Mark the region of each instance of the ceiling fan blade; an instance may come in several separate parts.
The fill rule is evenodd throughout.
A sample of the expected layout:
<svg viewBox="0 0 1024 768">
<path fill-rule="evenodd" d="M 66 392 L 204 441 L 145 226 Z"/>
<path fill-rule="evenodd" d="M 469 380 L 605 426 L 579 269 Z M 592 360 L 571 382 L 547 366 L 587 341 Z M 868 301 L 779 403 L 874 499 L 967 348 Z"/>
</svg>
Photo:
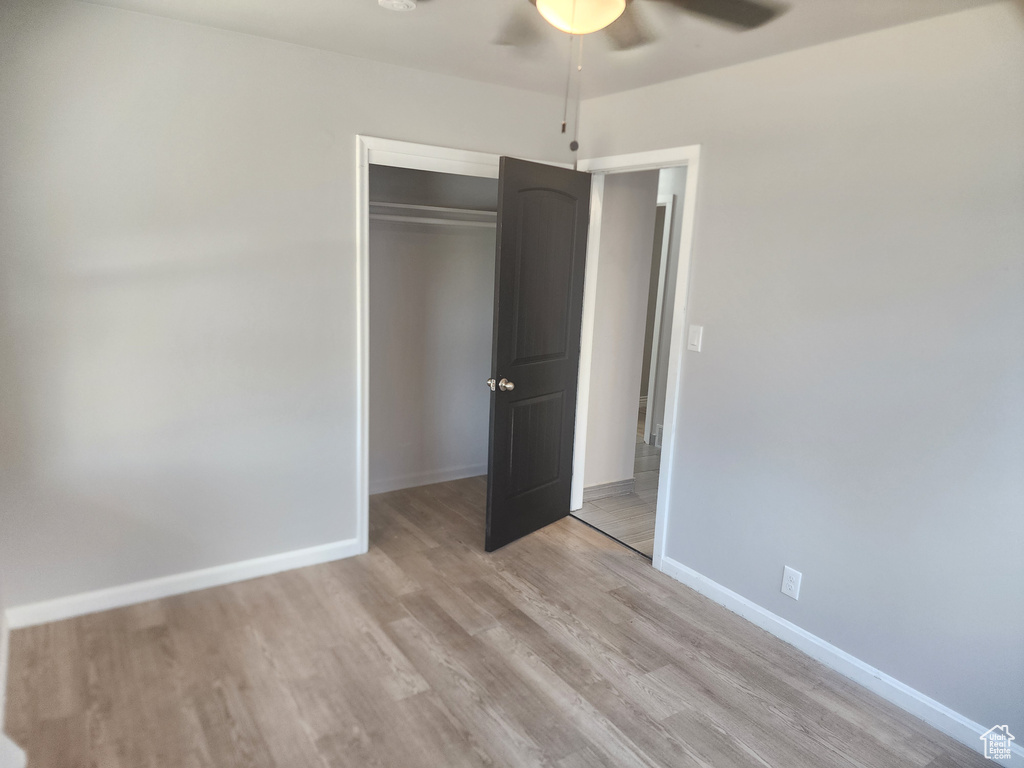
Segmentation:
<svg viewBox="0 0 1024 768">
<path fill-rule="evenodd" d="M 653 42 L 653 37 L 646 27 L 634 2 L 627 2 L 623 13 L 610 25 L 603 30 L 610 39 L 612 47 L 617 50 L 626 50 L 638 48 Z"/>
<path fill-rule="evenodd" d="M 542 20 L 533 5 L 534 0 L 530 0 L 530 5 L 520 4 L 510 15 L 503 26 L 494 42 L 498 45 L 520 47 L 529 47 L 539 44 L 543 39 Z"/>
<path fill-rule="evenodd" d="M 786 10 L 787 6 L 775 3 L 759 2 L 752 0 L 661 0 L 669 3 L 679 9 L 695 13 L 737 27 L 748 29 L 759 27 L 777 17 Z"/>
</svg>

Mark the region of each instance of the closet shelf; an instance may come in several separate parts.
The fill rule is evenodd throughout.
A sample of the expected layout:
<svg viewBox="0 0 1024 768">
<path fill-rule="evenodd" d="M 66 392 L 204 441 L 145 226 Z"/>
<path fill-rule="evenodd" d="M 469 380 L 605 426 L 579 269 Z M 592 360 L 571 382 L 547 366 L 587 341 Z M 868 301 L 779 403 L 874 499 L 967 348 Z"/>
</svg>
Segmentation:
<svg viewBox="0 0 1024 768">
<path fill-rule="evenodd" d="M 438 225 L 483 227 L 496 227 L 496 212 L 483 210 L 386 202 L 369 202 L 369 216 L 371 220 Z"/>
</svg>

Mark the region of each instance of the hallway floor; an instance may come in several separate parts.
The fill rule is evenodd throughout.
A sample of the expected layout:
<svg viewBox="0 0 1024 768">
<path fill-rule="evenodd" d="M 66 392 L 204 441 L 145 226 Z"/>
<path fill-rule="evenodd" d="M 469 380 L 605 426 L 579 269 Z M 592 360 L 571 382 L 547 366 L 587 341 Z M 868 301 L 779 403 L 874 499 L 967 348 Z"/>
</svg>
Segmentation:
<svg viewBox="0 0 1024 768">
<path fill-rule="evenodd" d="M 634 491 L 629 494 L 584 502 L 582 509 L 575 511 L 573 515 L 649 558 L 653 557 L 655 518 L 657 503 L 661 449 L 644 443 L 645 408 L 641 407 L 638 414 L 638 424 L 634 466 Z"/>
</svg>

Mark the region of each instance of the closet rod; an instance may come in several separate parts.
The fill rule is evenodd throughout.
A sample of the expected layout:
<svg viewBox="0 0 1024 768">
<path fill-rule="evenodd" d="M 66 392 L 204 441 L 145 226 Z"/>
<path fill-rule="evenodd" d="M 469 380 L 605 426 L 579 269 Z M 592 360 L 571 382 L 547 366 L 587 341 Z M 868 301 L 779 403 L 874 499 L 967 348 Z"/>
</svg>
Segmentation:
<svg viewBox="0 0 1024 768">
<path fill-rule="evenodd" d="M 371 201 L 369 206 L 374 207 L 432 212 L 460 214 L 469 214 L 484 217 L 496 218 L 496 211 L 480 209 L 453 207 L 448 207 L 414 204 L 387 202 L 379 202 Z"/>
<path fill-rule="evenodd" d="M 369 217 L 372 220 L 414 223 L 435 224 L 453 226 L 475 227 L 496 228 L 496 221 L 477 221 L 457 219 L 446 219 L 438 217 L 423 217 L 407 216 L 388 214 L 377 214 L 371 213 Z"/>
</svg>

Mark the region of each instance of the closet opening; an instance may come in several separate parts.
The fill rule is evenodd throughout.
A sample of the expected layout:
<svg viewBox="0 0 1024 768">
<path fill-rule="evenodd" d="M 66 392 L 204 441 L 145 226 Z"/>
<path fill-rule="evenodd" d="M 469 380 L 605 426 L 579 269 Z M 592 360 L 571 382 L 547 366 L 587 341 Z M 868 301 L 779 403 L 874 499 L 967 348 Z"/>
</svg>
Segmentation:
<svg viewBox="0 0 1024 768">
<path fill-rule="evenodd" d="M 490 392 L 484 383 L 490 375 L 494 302 L 495 243 L 498 179 L 373 164 L 369 165 L 368 358 L 369 493 L 376 494 L 475 477 L 462 488 L 482 502 L 486 489 Z"/>
</svg>

